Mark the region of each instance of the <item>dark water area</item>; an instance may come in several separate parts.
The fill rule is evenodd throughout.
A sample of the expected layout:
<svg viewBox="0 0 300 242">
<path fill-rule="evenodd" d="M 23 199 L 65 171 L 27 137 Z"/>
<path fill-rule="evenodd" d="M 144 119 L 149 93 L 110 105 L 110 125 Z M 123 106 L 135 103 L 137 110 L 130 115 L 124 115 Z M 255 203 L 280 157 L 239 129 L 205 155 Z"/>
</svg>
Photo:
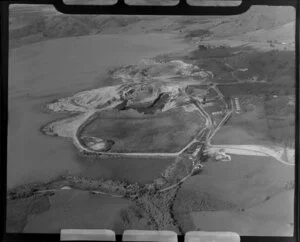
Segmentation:
<svg viewBox="0 0 300 242">
<path fill-rule="evenodd" d="M 81 168 L 81 172 L 78 174 L 95 179 L 102 179 L 100 178 L 108 179 L 126 181 L 130 183 L 137 183 L 144 184 L 151 183 L 154 179 L 159 177 L 164 170 L 166 168 L 174 162 L 174 158 L 119 158 L 115 157 L 109 158 L 99 158 L 83 157 L 79 155 L 77 161 Z"/>
</svg>

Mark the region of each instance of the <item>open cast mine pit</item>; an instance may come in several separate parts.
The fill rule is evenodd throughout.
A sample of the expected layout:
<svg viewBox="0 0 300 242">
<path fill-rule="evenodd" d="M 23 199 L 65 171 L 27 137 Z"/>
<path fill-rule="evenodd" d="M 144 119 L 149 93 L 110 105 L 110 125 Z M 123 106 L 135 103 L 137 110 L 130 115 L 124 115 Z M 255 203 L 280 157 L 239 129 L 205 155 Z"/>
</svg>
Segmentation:
<svg viewBox="0 0 300 242">
<path fill-rule="evenodd" d="M 141 155 L 153 152 L 151 156 L 167 154 L 176 156 L 186 146 L 193 141 L 194 137 L 205 125 L 205 117 L 191 98 L 202 100 L 206 95 L 212 100 L 210 88 L 206 85 L 211 74 L 204 75 L 204 71 L 195 66 L 176 60 L 165 63 L 160 63 L 150 60 L 143 60 L 137 65 L 122 67 L 112 73 L 113 78 L 122 79 L 123 84 L 96 89 L 75 94 L 74 96 L 60 99 L 48 105 L 49 109 L 55 112 L 62 112 L 77 113 L 77 115 L 47 124 L 43 129 L 46 134 L 73 138 L 74 143 L 79 150 L 90 153 L 112 155 Z M 199 93 L 195 98 L 185 91 L 194 85 L 199 84 L 199 80 L 194 80 L 193 77 L 198 74 L 203 76 L 202 83 L 203 96 Z M 190 77 L 185 82 L 172 80 L 173 77 Z M 141 79 L 141 75 L 148 78 Z"/>
</svg>

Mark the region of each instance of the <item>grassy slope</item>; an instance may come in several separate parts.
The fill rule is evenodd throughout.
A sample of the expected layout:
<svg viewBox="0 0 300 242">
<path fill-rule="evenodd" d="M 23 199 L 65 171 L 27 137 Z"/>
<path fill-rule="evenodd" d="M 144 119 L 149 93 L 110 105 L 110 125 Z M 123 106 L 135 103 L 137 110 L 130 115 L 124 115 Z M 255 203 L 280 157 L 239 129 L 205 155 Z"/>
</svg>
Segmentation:
<svg viewBox="0 0 300 242">
<path fill-rule="evenodd" d="M 211 142 L 218 144 L 273 144 L 271 143 L 286 145 L 293 147 L 295 142 L 295 138 L 294 134 L 295 128 L 295 107 L 288 104 L 290 96 L 281 96 L 277 98 L 260 96 L 240 96 L 239 99 L 243 113 L 239 114 L 233 115 L 222 129 L 219 130 L 213 138 Z"/>
<path fill-rule="evenodd" d="M 208 71 L 212 71 L 215 77 L 214 81 L 219 82 L 246 81 L 254 77 L 258 80 L 262 80 L 272 84 L 272 87 L 266 87 L 261 90 L 261 92 L 276 92 L 282 94 L 292 93 L 295 81 L 295 53 L 292 51 L 283 51 L 273 50 L 261 52 L 249 47 L 225 47 L 203 48 L 200 44 L 199 48 L 194 51 L 189 55 L 183 58 L 201 67 Z M 249 94 L 255 90 L 249 83 Z M 247 68 L 247 71 L 239 72 L 236 70 L 242 68 Z M 248 91 L 243 88 L 242 87 L 242 91 Z"/>
<path fill-rule="evenodd" d="M 254 36 L 254 40 L 265 42 L 266 40 L 259 37 L 260 33 L 255 32 L 258 30 L 264 30 L 263 36 L 267 30 L 273 30 L 280 31 L 280 28 L 293 21 L 295 18 L 294 10 L 290 8 L 260 6 L 253 7 L 247 12 L 238 16 L 217 18 L 219 17 L 168 17 L 117 16 L 91 16 L 63 15 L 58 13 L 51 7 L 30 6 L 22 7 L 19 6 L 12 8 L 10 21 L 11 23 L 11 47 L 40 41 L 51 38 L 58 38 L 72 36 L 87 35 L 97 33 L 126 33 L 165 32 L 176 31 L 174 32 L 181 33 L 189 39 L 192 37 L 208 37 L 206 36 L 228 37 L 237 36 L 240 40 L 245 33 L 249 33 L 246 38 L 250 40 Z M 142 1 L 147 4 L 161 4 L 161 1 L 152 0 Z M 172 4 L 177 0 L 171 0 L 166 2 Z M 26 14 L 27 18 L 21 18 Z M 91 0 L 92 4 L 96 0 Z"/>
<path fill-rule="evenodd" d="M 36 215 L 43 212 L 47 211 L 50 207 L 50 205 L 48 197 L 44 196 L 33 196 L 33 197 L 15 200 L 8 200 L 7 203 L 7 210 L 6 231 L 8 232 L 15 233 L 22 232 L 27 223 L 27 219 L 29 215 Z"/>
<path fill-rule="evenodd" d="M 284 191 L 263 203 L 258 206 L 242 211 L 228 211 L 206 212 L 198 212 L 192 213 L 192 219 L 197 225 L 197 229 L 201 229 L 207 231 L 234 231 L 241 235 L 248 236 L 254 235 L 259 236 L 293 236 L 293 219 L 294 215 L 292 207 L 293 207 L 293 200 L 294 196 L 293 191 Z M 228 221 L 225 223 L 221 221 Z"/>
<path fill-rule="evenodd" d="M 293 167 L 289 167 L 279 163 L 266 157 L 232 156 L 232 161 L 224 163 L 211 160 L 205 167 L 202 173 L 187 180 L 182 186 L 177 194 L 174 206 L 175 214 L 179 225 L 188 230 L 192 229 L 189 215 L 191 212 L 206 211 L 216 211 L 225 210 L 232 211 L 249 208 L 256 206 L 280 192 L 285 190 L 290 181 L 293 180 L 294 172 Z"/>
<path fill-rule="evenodd" d="M 38 215 L 29 217 L 28 222 L 23 232 L 59 233 L 61 228 L 84 229 L 99 229 L 99 228 L 116 230 L 116 233 L 120 233 L 119 228 L 115 226 L 115 222 L 118 218 L 120 210 L 130 205 L 130 202 L 125 200 L 126 199 L 114 198 L 100 195 L 96 196 L 89 195 L 89 193 L 84 191 L 77 191 L 74 190 L 70 191 L 60 191 L 50 198 L 51 202 L 51 208 L 47 211 Z"/>
</svg>

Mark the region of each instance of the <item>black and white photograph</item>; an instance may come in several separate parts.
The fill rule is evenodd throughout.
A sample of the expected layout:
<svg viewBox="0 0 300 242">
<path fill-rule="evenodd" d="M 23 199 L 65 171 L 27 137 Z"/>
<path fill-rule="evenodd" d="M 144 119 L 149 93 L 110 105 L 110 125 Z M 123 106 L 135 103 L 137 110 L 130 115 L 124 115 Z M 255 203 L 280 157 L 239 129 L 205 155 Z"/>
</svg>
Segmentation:
<svg viewBox="0 0 300 242">
<path fill-rule="evenodd" d="M 181 236 L 190 231 L 223 231 L 235 232 L 242 236 L 294 236 L 295 146 L 295 87 L 295 27 L 296 15 L 292 6 L 253 6 L 242 14 L 223 16 L 107 15 L 62 14 L 51 5 L 11 4 L 9 10 L 9 48 L 8 107 L 6 231 L 10 233 L 60 233 L 61 229 L 109 229 L 120 235 L 126 230 L 170 230 Z M 173 0 L 164 1 L 142 0 L 142 4 L 178 3 Z M 205 5 L 213 0 L 190 0 Z M 131 0 L 132 5 L 140 1 Z M 72 3 L 79 0 L 65 0 Z M 86 0 L 92 4 L 96 0 Z"/>
</svg>

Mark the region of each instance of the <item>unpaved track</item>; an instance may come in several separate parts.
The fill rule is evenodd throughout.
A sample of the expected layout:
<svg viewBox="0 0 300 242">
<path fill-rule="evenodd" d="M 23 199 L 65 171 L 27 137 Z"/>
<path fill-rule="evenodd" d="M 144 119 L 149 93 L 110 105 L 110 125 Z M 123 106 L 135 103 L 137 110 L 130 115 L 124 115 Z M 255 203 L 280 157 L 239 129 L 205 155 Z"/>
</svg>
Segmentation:
<svg viewBox="0 0 300 242">
<path fill-rule="evenodd" d="M 76 147 L 81 151 L 93 154 L 101 155 L 106 156 L 129 157 L 165 157 L 167 158 L 176 157 L 182 154 L 188 147 L 197 142 L 199 142 L 199 140 L 194 137 L 187 145 L 180 150 L 181 151 L 171 153 L 167 152 L 161 153 L 155 153 L 153 152 L 149 153 L 129 152 L 125 153 L 113 152 L 109 152 L 95 151 L 83 145 L 78 137 L 80 128 L 85 125 L 85 124 L 96 112 L 104 110 L 103 108 L 102 110 L 88 111 L 84 118 L 82 120 L 80 125 L 78 125 L 78 126 L 73 134 L 73 142 Z M 197 106 L 201 115 L 205 118 L 206 122 L 206 126 L 212 127 L 212 122 L 210 117 L 208 113 L 202 108 L 200 103 L 199 102 L 198 104 L 199 100 L 197 100 Z M 196 136 L 202 132 L 206 127 L 202 129 L 195 135 Z M 105 109 L 111 108 L 111 106 L 106 108 Z M 115 105 L 115 106 L 119 104 L 119 103 Z"/>
<path fill-rule="evenodd" d="M 205 128 L 209 130 L 205 143 L 211 151 L 215 151 L 218 149 L 225 149 L 227 153 L 232 154 L 246 155 L 265 156 L 269 156 L 275 158 L 279 162 L 286 165 L 292 166 L 295 163 L 290 163 L 282 160 L 280 155 L 273 150 L 262 146 L 256 145 L 211 145 L 210 141 L 212 138 L 230 116 L 233 111 L 233 104 L 231 110 L 227 111 L 225 116 L 218 125 L 214 129 L 212 119 L 202 106 L 201 101 L 197 98 L 189 97 L 194 101 L 195 105 L 198 109 L 201 116 L 205 118 L 205 127 L 197 133 L 197 135 L 201 133 Z M 197 139 L 196 136 L 184 147 L 180 151 L 171 153 L 167 152 L 157 153 L 159 152 L 151 152 L 147 153 L 137 152 L 129 152 L 125 153 L 113 152 L 109 152 L 95 151 L 87 147 L 80 142 L 79 135 L 79 131 L 92 116 L 97 112 L 103 110 L 89 110 L 80 121 L 81 122 L 74 127 L 74 131 L 72 136 L 74 145 L 81 151 L 86 152 L 91 154 L 95 154 L 104 156 L 127 157 L 144 157 L 148 158 L 159 157 L 164 157 L 168 158 L 177 157 L 183 153 L 188 147 L 197 142 L 201 142 L 201 140 Z M 224 101 L 223 96 L 216 86 L 212 87 L 217 91 L 219 97 Z M 111 108 L 111 106 L 103 109 Z"/>
<path fill-rule="evenodd" d="M 295 165 L 296 164 L 285 161 L 281 159 L 280 155 L 273 150 L 262 146 L 256 145 L 210 145 L 210 150 L 226 149 L 225 150 L 225 152 L 231 154 L 246 155 L 263 156 L 267 156 L 272 157 L 279 162 L 283 164 L 291 166 Z"/>
</svg>

